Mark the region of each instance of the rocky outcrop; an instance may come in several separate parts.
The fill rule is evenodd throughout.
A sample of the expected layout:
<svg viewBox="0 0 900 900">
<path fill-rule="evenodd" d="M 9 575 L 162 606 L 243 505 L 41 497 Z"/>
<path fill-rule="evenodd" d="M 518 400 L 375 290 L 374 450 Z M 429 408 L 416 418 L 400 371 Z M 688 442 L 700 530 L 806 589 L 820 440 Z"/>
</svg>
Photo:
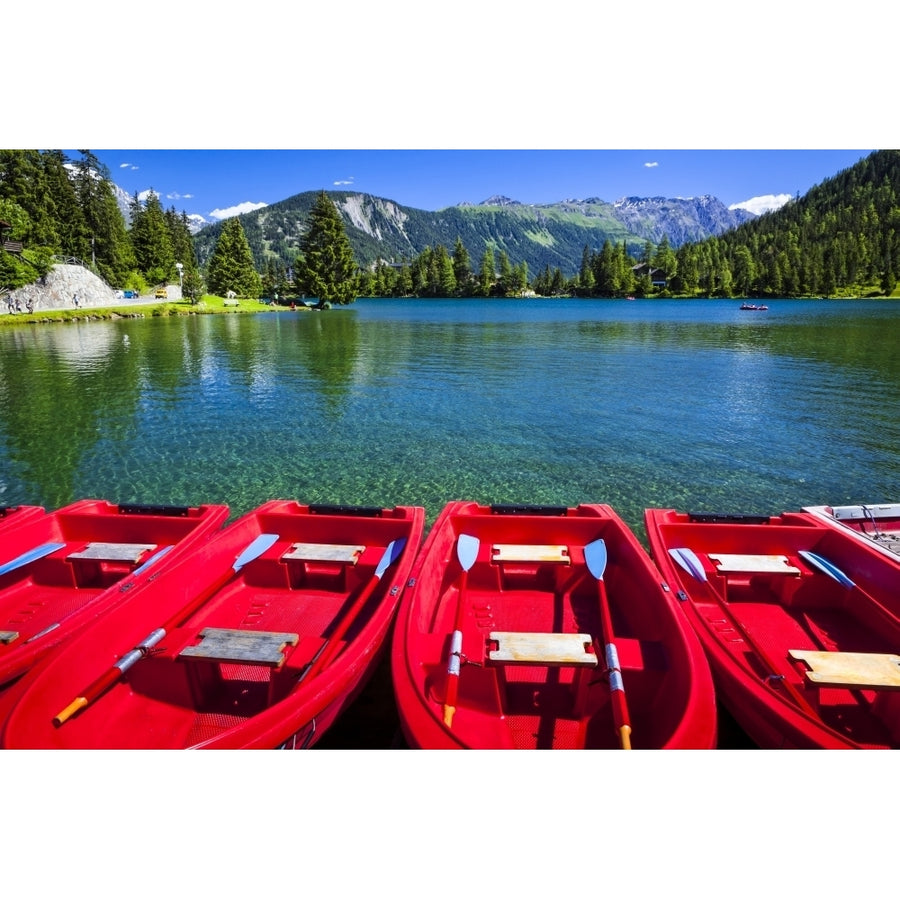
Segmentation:
<svg viewBox="0 0 900 900">
<path fill-rule="evenodd" d="M 96 275 L 82 265 L 58 264 L 42 279 L 3 295 L 0 301 L 0 314 L 48 311 L 52 310 L 77 309 L 73 298 L 78 297 L 77 308 L 82 309 L 116 306 L 126 303 L 121 292 L 112 288 Z M 167 300 L 181 300 L 181 290 L 178 285 L 167 285 Z"/>
</svg>

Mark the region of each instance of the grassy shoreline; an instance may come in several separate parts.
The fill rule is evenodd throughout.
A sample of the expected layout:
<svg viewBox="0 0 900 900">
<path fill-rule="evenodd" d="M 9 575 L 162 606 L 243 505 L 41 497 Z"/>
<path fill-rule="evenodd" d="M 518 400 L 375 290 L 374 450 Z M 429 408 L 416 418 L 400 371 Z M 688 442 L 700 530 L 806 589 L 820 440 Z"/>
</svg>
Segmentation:
<svg viewBox="0 0 900 900">
<path fill-rule="evenodd" d="M 36 311 L 32 313 L 14 313 L 0 316 L 0 327 L 27 324 L 39 324 L 61 322 L 176 316 L 230 313 L 249 313 L 290 311 L 289 307 L 253 300 L 228 301 L 228 306 L 223 298 L 212 295 L 204 295 L 195 305 L 186 300 L 157 302 L 152 300 L 114 306 Z M 305 306 L 298 306 L 299 311 L 306 310 Z"/>
</svg>

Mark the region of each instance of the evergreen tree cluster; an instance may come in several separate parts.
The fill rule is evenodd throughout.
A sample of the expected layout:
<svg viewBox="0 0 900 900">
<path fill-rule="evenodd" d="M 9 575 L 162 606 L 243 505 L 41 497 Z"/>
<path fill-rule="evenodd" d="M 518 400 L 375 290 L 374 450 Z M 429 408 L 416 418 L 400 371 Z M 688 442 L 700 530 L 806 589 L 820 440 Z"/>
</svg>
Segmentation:
<svg viewBox="0 0 900 900">
<path fill-rule="evenodd" d="M 768 213 L 720 236 L 698 243 L 684 244 L 675 252 L 676 270 L 671 273 L 669 287 L 674 293 L 690 295 L 780 297 L 892 294 L 900 274 L 900 150 L 883 150 L 872 153 L 857 164 L 829 178 L 775 212 Z"/>
<path fill-rule="evenodd" d="M 487 227 L 500 213 L 490 208 L 474 220 L 453 219 L 452 209 L 429 219 L 433 239 L 422 251 L 399 262 L 369 235 L 364 257 L 377 260 L 361 271 L 339 210 L 323 190 L 311 202 L 303 231 L 284 225 L 284 246 L 274 247 L 262 239 L 261 223 L 242 215 L 215 225 L 215 247 L 209 245 L 209 235 L 192 237 L 186 214 L 164 209 L 155 193 L 143 202 L 135 195 L 130 203 L 130 231 L 117 204 L 109 173 L 89 150 L 73 165 L 60 150 L 0 150 L 0 221 L 5 222 L 3 239 L 22 242 L 23 253 L 0 253 L 0 290 L 16 288 L 47 273 L 55 257 L 77 257 L 115 287 L 140 287 L 177 280 L 180 262 L 185 296 L 199 298 L 204 284 L 194 251 L 202 253 L 209 290 L 222 296 L 230 290 L 243 297 L 309 295 L 321 305 L 350 303 L 356 296 L 485 297 L 520 296 L 530 289 L 541 296 L 575 295 L 589 297 L 655 296 L 782 297 L 892 294 L 900 276 L 900 150 L 880 150 L 778 209 L 715 237 L 673 248 L 665 235 L 656 245 L 646 241 L 642 250 L 623 236 L 605 238 L 599 250 L 584 244 L 578 273 L 567 279 L 559 266 L 546 261 L 531 281 L 524 256 L 507 251 L 511 232 L 500 239 Z M 576 259 L 567 259 L 562 268 L 574 272 Z M 254 215 L 272 217 L 278 210 L 267 209 Z M 472 259 L 473 245 L 481 255 Z"/>
<path fill-rule="evenodd" d="M 186 212 L 179 216 L 174 209 L 163 210 L 158 197 L 152 192 L 144 204 L 134 195 L 130 205 L 131 226 L 130 231 L 118 205 L 109 173 L 90 150 L 81 150 L 81 159 L 72 163 L 61 150 L 0 150 L 0 220 L 10 225 L 3 238 L 23 243 L 22 254 L 0 253 L 0 288 L 12 289 L 31 282 L 48 272 L 56 257 L 79 260 L 113 287 L 145 289 L 146 285 L 174 282 L 180 277 L 176 263 L 181 263 L 186 296 L 198 296 L 202 291 Z"/>
<path fill-rule="evenodd" d="M 390 264 L 380 260 L 368 271 L 359 274 L 357 284 L 358 296 L 405 297 L 509 297 L 522 295 L 529 287 L 527 262 L 523 261 L 515 265 L 511 263 L 505 251 L 487 247 L 482 255 L 477 272 L 472 270 L 469 253 L 458 236 L 453 249 L 449 252 L 443 244 L 429 246 L 411 260 L 399 264 Z"/>
</svg>

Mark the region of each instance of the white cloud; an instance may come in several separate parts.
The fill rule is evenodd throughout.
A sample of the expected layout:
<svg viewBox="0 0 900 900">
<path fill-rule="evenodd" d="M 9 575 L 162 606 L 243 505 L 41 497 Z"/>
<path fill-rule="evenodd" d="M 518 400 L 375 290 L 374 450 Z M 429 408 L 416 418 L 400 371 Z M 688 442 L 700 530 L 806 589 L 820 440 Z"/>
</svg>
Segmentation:
<svg viewBox="0 0 900 900">
<path fill-rule="evenodd" d="M 353 184 L 353 176 L 350 176 L 350 178 L 346 180 L 337 180 L 333 182 L 333 186 L 345 186 Z"/>
<path fill-rule="evenodd" d="M 124 162 L 119 165 L 119 169 L 128 169 L 131 171 L 136 171 L 139 167 L 135 165 L 131 164 L 127 162 Z"/>
<path fill-rule="evenodd" d="M 728 208 L 731 210 L 738 209 L 744 209 L 754 214 L 759 215 L 765 212 L 779 209 L 783 206 L 791 199 L 792 195 L 788 194 L 771 195 L 771 194 L 752 198 L 732 205 Z"/>
<path fill-rule="evenodd" d="M 255 202 L 246 201 L 232 207 L 224 209 L 217 209 L 210 211 L 209 215 L 211 218 L 219 220 L 243 214 L 266 207 L 268 204 L 263 202 L 253 203 Z"/>
<path fill-rule="evenodd" d="M 648 162 L 644 163 L 644 167 L 650 168 L 654 167 L 658 167 L 658 162 L 652 161 L 653 162 Z"/>
<path fill-rule="evenodd" d="M 151 189 L 147 189 L 138 193 L 138 200 L 141 202 L 146 202 L 149 197 L 152 195 L 159 197 L 157 193 Z"/>
<path fill-rule="evenodd" d="M 189 194 L 181 194 L 177 192 L 171 192 L 166 195 L 166 198 L 171 200 L 186 199 L 192 199 L 194 195 L 187 193 Z"/>
</svg>

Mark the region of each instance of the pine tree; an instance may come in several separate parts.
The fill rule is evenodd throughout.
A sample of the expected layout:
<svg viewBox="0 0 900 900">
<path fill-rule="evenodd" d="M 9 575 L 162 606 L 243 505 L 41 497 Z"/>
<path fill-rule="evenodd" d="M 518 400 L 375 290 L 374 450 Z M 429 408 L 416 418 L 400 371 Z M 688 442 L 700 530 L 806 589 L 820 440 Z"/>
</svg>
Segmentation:
<svg viewBox="0 0 900 900">
<path fill-rule="evenodd" d="M 151 284 L 164 284 L 173 277 L 175 270 L 175 259 L 170 230 L 158 196 L 151 189 L 139 218 L 132 223 L 131 238 L 138 268 Z"/>
<path fill-rule="evenodd" d="M 207 273 L 207 280 L 210 292 L 219 296 L 225 296 L 229 290 L 240 296 L 247 298 L 259 298 L 261 289 L 260 278 L 254 267 L 252 253 L 238 217 L 231 217 L 225 221 L 220 235 L 209 261 Z"/>
<path fill-rule="evenodd" d="M 129 272 L 134 266 L 134 255 L 123 217 L 113 192 L 108 171 L 90 150 L 81 150 L 82 158 L 76 165 L 75 190 L 85 219 L 87 244 L 83 251 L 85 258 L 90 260 L 91 264 L 110 285 L 124 284 Z"/>
<path fill-rule="evenodd" d="M 495 267 L 495 262 L 493 249 L 490 245 L 485 248 L 482 258 L 479 273 L 479 282 L 480 292 L 482 296 L 486 297 L 490 296 L 492 286 L 496 278 Z"/>
<path fill-rule="evenodd" d="M 456 292 L 462 295 L 467 295 L 471 289 L 472 279 L 472 274 L 470 266 L 469 254 L 462 242 L 461 238 L 457 237 L 452 256 L 453 270 L 456 283 Z"/>
<path fill-rule="evenodd" d="M 44 153 L 42 158 L 50 200 L 52 204 L 56 230 L 59 240 L 59 250 L 62 255 L 67 257 L 82 256 L 80 249 L 87 244 L 86 224 L 78 200 L 72 180 L 66 167 L 67 159 L 62 150 L 51 150 Z"/>
<path fill-rule="evenodd" d="M 36 150 L 0 150 L 0 199 L 12 200 L 27 213 L 27 229 L 19 234 L 18 239 L 34 249 L 42 246 L 55 252 L 59 247 L 59 241 L 55 226 L 55 217 L 41 154 Z"/>
<path fill-rule="evenodd" d="M 318 299 L 317 308 L 323 308 L 328 304 L 338 303 L 344 306 L 354 301 L 356 294 L 355 272 L 357 268 L 349 240 L 346 235 L 341 217 L 335 206 L 323 190 L 319 195 L 310 215 L 308 228 L 301 241 L 301 256 L 297 261 L 298 281 L 303 292 Z"/>
<path fill-rule="evenodd" d="M 595 281 L 592 269 L 591 262 L 592 255 L 589 246 L 585 244 L 582 255 L 582 259 L 578 277 L 578 282 L 579 292 L 589 296 L 593 292 Z"/>
</svg>

